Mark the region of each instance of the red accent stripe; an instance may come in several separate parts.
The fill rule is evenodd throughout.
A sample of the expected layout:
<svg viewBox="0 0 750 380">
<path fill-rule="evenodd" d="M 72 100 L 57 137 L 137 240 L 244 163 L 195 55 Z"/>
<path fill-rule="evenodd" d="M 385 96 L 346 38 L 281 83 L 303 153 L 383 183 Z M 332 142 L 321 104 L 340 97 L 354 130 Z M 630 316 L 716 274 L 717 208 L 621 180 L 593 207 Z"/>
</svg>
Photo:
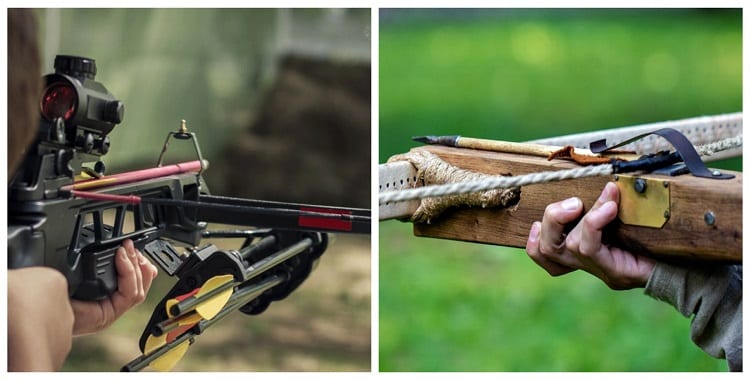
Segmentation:
<svg viewBox="0 0 750 380">
<path fill-rule="evenodd" d="M 76 190 L 70 190 L 71 194 L 75 197 L 80 198 L 93 200 L 108 201 L 131 204 L 140 204 L 141 200 L 140 196 L 130 195 L 119 195 L 98 193 Z"/>
<path fill-rule="evenodd" d="M 195 323 L 187 325 L 183 326 L 180 326 L 173 330 L 167 333 L 166 342 L 166 343 L 170 343 L 187 331 L 194 327 L 198 323 Z"/>
<path fill-rule="evenodd" d="M 339 231 L 352 231 L 352 221 L 348 220 L 310 216 L 299 216 L 298 221 L 298 226 L 303 227 L 307 227 L 320 228 Z M 307 211 L 339 215 L 351 215 L 351 211 L 346 211 L 331 209 L 304 207 L 300 207 L 300 211 Z"/>
<path fill-rule="evenodd" d="M 182 301 L 187 298 L 193 296 L 199 292 L 201 288 L 195 288 L 195 289 L 189 292 L 175 297 L 175 298 L 178 302 L 181 301 Z"/>
<path fill-rule="evenodd" d="M 194 323 L 184 326 L 180 326 L 173 330 L 167 333 L 166 342 L 169 343 L 173 341 L 185 332 L 189 330 L 198 323 Z M 187 293 L 174 297 L 178 302 L 183 300 L 189 297 L 193 296 L 199 292 L 201 288 L 197 288 Z"/>
</svg>

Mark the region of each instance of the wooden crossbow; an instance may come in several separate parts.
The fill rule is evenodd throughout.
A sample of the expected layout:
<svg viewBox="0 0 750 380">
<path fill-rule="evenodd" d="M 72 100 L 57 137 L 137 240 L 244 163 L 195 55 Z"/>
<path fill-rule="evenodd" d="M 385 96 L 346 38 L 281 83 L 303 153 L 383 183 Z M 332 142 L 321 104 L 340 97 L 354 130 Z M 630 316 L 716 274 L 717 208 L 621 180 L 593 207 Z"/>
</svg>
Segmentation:
<svg viewBox="0 0 750 380">
<path fill-rule="evenodd" d="M 384 195 L 394 195 L 403 190 L 424 187 L 436 187 L 442 184 L 425 178 L 426 168 L 402 159 L 380 165 L 380 219 L 413 219 L 415 236 L 439 238 L 524 248 L 531 224 L 542 219 L 547 204 L 575 196 L 581 198 L 585 207 L 591 207 L 607 181 L 615 181 L 620 191 L 619 217 L 604 230 L 604 241 L 636 252 L 670 260 L 705 260 L 737 263 L 742 261 L 742 172 L 708 170 L 690 141 L 678 130 L 660 125 L 639 127 L 637 134 L 630 134 L 623 144 L 631 143 L 653 132 L 664 139 L 670 148 L 642 155 L 631 152 L 613 152 L 602 140 L 591 145 L 591 149 L 575 149 L 583 157 L 579 160 L 567 153 L 574 152 L 573 147 L 495 141 L 454 136 L 427 136 L 414 139 L 429 145 L 412 149 L 417 155 L 436 157 L 451 168 L 492 176 L 519 176 L 535 173 L 555 172 L 579 168 L 581 163 L 612 163 L 611 175 L 571 179 L 543 184 L 532 184 L 514 189 L 513 198 L 503 207 L 478 207 L 483 205 L 455 204 L 425 222 L 424 218 L 414 221 L 414 213 L 423 207 L 423 198 L 401 202 L 384 202 Z M 741 113 L 719 117 L 689 119 L 669 124 L 684 130 L 734 130 L 741 134 L 742 124 Z M 566 160 L 553 159 L 561 154 L 566 155 Z"/>
<path fill-rule="evenodd" d="M 46 75 L 40 106 L 42 116 L 36 141 L 9 186 L 8 269 L 45 265 L 59 270 L 67 277 L 70 297 L 89 301 L 107 298 L 118 289 L 114 255 L 125 239 L 129 239 L 168 275 L 177 277 L 178 281 L 157 305 L 138 342 L 143 355 L 124 366 L 124 371 L 135 371 L 150 366 L 159 370 L 170 370 L 198 335 L 236 309 L 248 315 L 261 314 L 271 302 L 284 299 L 307 278 L 329 243 L 329 232 L 370 234 L 370 210 L 253 200 L 210 195 L 201 175 L 209 164 L 202 156 L 196 136 L 187 130 L 183 121 L 179 130 L 168 134 L 156 168 L 104 176 L 104 166 L 100 159 L 110 148 L 109 132 L 124 119 L 124 105 L 95 80 L 96 68 L 94 60 L 72 56 L 56 56 L 55 73 Z M 198 160 L 172 165 L 161 165 L 171 138 L 192 141 Z M 202 238 L 242 238 L 242 246 L 239 250 L 221 249 L 212 244 L 201 245 Z M 241 227 L 237 229 L 214 231 L 208 229 L 209 222 Z M 89 174 L 88 178 L 76 177 L 82 171 Z M 83 164 L 97 162 L 92 169 Z"/>
</svg>

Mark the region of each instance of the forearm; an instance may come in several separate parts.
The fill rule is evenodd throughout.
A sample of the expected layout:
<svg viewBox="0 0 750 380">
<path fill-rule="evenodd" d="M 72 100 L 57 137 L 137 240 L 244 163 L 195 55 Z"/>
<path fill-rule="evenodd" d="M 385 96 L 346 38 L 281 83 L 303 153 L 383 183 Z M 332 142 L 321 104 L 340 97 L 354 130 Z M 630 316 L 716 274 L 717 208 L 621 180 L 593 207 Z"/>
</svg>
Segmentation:
<svg viewBox="0 0 750 380">
<path fill-rule="evenodd" d="M 691 340 L 712 357 L 726 358 L 730 371 L 742 371 L 742 266 L 707 265 L 687 267 L 658 263 L 655 268 L 646 286 L 645 293 L 654 298 L 673 305 L 680 313 L 687 317 L 694 316 L 691 325 Z"/>
<path fill-rule="evenodd" d="M 39 331 L 33 331 L 22 324 L 12 323 L 9 319 L 8 332 L 8 371 L 12 372 L 23 371 L 55 371 L 59 369 L 59 364 L 55 358 L 55 353 L 46 350 L 47 344 L 43 338 L 44 334 L 39 333 Z"/>
<path fill-rule="evenodd" d="M 8 270 L 8 308 L 7 312 L 8 324 L 8 371 L 53 371 L 59 369 L 71 349 L 72 339 L 73 316 L 67 293 L 67 281 L 58 271 L 44 267 L 29 267 L 31 268 Z"/>
</svg>

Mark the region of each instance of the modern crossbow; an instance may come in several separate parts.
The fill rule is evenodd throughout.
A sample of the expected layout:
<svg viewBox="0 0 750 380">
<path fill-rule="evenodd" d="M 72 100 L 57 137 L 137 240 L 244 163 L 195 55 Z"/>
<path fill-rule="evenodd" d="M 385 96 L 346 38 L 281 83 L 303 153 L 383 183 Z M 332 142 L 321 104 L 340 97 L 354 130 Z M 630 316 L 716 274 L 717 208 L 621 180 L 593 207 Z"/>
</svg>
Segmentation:
<svg viewBox="0 0 750 380">
<path fill-rule="evenodd" d="M 100 159 L 110 148 L 109 134 L 124 118 L 124 105 L 95 80 L 96 66 L 93 59 L 73 56 L 56 56 L 55 73 L 44 76 L 45 85 L 40 102 L 41 118 L 37 138 L 9 186 L 8 269 L 42 265 L 54 268 L 66 275 L 71 298 L 90 301 L 107 298 L 117 290 L 117 276 L 114 259 L 117 248 L 128 238 L 164 272 L 179 279 L 157 305 L 138 343 L 143 354 L 122 368 L 126 371 L 140 370 L 149 365 L 158 370 L 169 370 L 183 355 L 196 336 L 236 309 L 250 316 L 261 313 L 274 301 L 284 299 L 306 279 L 329 243 L 328 232 L 370 234 L 370 210 L 362 209 L 282 203 L 210 195 L 201 175 L 209 164 L 202 156 L 196 136 L 185 128 L 184 120 L 179 130 L 168 134 L 156 167 L 108 176 Z M 192 141 L 198 160 L 171 165 L 161 165 L 171 138 Z M 239 250 L 221 249 L 212 244 L 200 245 L 203 238 L 238 238 L 244 241 Z M 210 222 L 243 227 L 239 229 L 212 231 L 207 228 Z M 94 162 L 93 168 L 83 165 Z"/>
</svg>

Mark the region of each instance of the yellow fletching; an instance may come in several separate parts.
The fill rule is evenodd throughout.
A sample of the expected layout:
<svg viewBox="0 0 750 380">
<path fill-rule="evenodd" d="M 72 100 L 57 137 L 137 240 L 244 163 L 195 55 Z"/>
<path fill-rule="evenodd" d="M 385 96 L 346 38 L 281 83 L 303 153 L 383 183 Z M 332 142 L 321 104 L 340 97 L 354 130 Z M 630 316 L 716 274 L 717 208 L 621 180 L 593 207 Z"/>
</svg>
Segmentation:
<svg viewBox="0 0 750 380">
<path fill-rule="evenodd" d="M 158 337 L 154 336 L 155 335 L 150 335 L 147 339 L 147 340 L 144 347 L 144 354 L 147 354 L 161 346 L 165 344 L 166 344 L 166 335 L 162 335 Z"/>
<path fill-rule="evenodd" d="M 179 318 L 177 322 L 179 326 L 185 326 L 197 323 L 204 319 L 210 319 L 216 316 L 228 301 L 234 291 L 232 287 L 203 301 L 195 308 L 195 312 L 189 312 Z M 170 371 L 176 364 L 185 354 L 190 344 L 189 340 L 181 343 L 150 363 L 149 366 L 159 371 Z M 214 276 L 204 283 L 194 297 L 200 299 L 202 294 L 205 294 L 227 283 L 234 281 L 234 276 L 230 275 Z M 152 335 L 148 337 L 144 346 L 144 353 L 147 354 L 167 343 L 167 333 L 157 337 Z M 180 302 L 175 298 L 166 301 L 165 306 L 168 317 L 172 318 L 171 310 L 172 306 Z"/>
<path fill-rule="evenodd" d="M 233 292 L 233 288 L 229 288 L 199 304 L 195 310 L 203 319 L 210 320 L 219 313 L 226 303 L 227 303 Z M 213 277 L 205 282 L 198 293 L 195 295 L 198 299 L 203 294 L 234 280 L 234 276 L 230 275 L 222 275 Z"/>
<path fill-rule="evenodd" d="M 184 355 L 190 345 L 190 341 L 186 340 L 150 363 L 149 366 L 158 371 L 170 371 Z M 166 343 L 166 334 L 159 337 L 154 337 L 152 334 L 147 340 L 145 344 L 144 351 L 147 355 L 151 351 L 158 348 Z"/>
</svg>

